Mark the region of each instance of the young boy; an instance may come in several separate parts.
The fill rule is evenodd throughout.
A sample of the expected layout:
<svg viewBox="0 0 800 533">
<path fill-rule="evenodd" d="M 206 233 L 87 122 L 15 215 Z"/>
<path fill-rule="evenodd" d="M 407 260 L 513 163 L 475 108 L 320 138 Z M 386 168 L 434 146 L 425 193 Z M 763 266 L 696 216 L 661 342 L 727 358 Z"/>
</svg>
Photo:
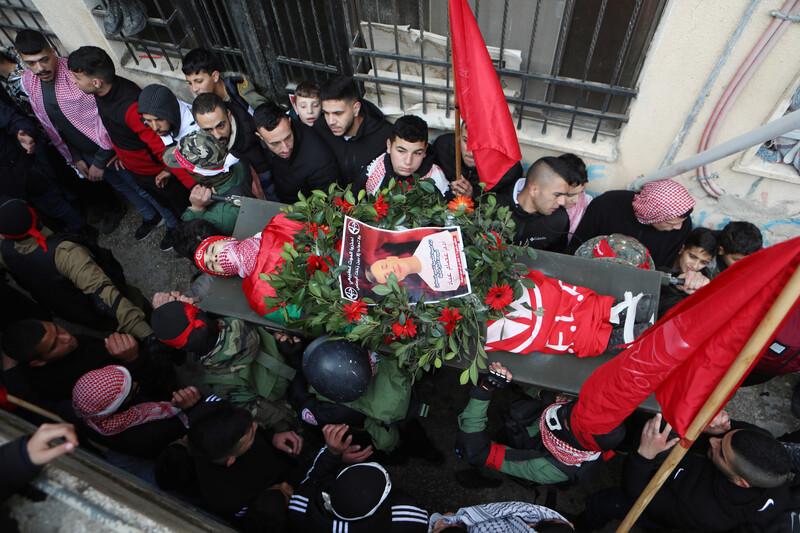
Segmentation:
<svg viewBox="0 0 800 533">
<path fill-rule="evenodd" d="M 310 127 L 314 125 L 314 122 L 321 116 L 321 110 L 320 87 L 312 81 L 307 80 L 300 82 L 295 90 L 294 97 L 292 104 L 294 112 L 302 123 Z"/>
<path fill-rule="evenodd" d="M 440 167 L 434 163 L 434 157 L 427 154 L 428 142 L 428 130 L 427 123 L 419 117 L 412 115 L 407 115 L 397 119 L 392 128 L 392 132 L 386 143 L 386 154 L 382 154 L 372 161 L 360 178 L 356 180 L 353 187 L 355 192 L 365 189 L 370 194 L 375 194 L 393 178 L 397 181 L 404 181 L 415 176 L 419 179 L 432 178 L 439 192 L 444 196 L 449 189 L 449 184 Z"/>
<path fill-rule="evenodd" d="M 734 263 L 744 257 L 760 250 L 763 246 L 763 238 L 761 232 L 754 224 L 742 221 L 729 222 L 721 231 L 719 237 L 719 252 L 710 266 L 721 272 Z"/>
<path fill-rule="evenodd" d="M 707 285 L 717 273 L 708 266 L 721 250 L 716 232 L 707 228 L 698 227 L 692 230 L 683 245 L 671 269 L 662 268 L 658 269 L 684 280 L 684 285 L 668 285 L 662 286 L 659 302 L 658 318 L 660 319 L 667 311 L 676 305 L 687 296 L 703 286 Z"/>
<path fill-rule="evenodd" d="M 235 103 L 251 115 L 258 106 L 266 102 L 265 98 L 257 92 L 252 83 L 242 74 L 222 71 L 222 63 L 217 55 L 208 50 L 199 48 L 191 50 L 184 58 L 182 69 L 191 90 L 195 95 L 206 93 L 215 93 L 227 103 Z"/>
</svg>

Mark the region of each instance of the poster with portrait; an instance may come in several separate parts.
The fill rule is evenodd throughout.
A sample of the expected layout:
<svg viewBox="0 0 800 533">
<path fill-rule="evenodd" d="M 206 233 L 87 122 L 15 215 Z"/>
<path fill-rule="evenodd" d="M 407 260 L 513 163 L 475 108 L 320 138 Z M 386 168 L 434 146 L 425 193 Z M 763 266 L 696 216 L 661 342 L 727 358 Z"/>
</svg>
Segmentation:
<svg viewBox="0 0 800 533">
<path fill-rule="evenodd" d="M 425 303 L 432 303 L 451 298 L 462 297 L 471 293 L 470 283 L 460 227 L 427 227 L 404 230 L 388 230 L 376 228 L 346 216 L 340 256 L 340 264 L 348 267 L 340 276 L 341 297 L 351 301 L 367 297 L 379 302 L 381 297 L 372 290 L 376 285 L 385 284 L 390 274 L 394 274 L 400 284 L 406 286 L 412 302 L 416 303 L 424 296 Z"/>
</svg>

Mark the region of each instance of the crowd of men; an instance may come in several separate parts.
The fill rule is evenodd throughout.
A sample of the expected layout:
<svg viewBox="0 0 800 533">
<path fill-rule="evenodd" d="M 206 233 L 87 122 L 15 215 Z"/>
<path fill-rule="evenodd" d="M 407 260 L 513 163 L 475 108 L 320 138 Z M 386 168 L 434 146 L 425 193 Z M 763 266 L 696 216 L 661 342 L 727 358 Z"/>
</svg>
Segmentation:
<svg viewBox="0 0 800 533">
<path fill-rule="evenodd" d="M 494 440 L 485 434 L 491 399 L 513 382 L 512 371 L 496 362 L 469 392 L 469 400 L 454 426 L 457 454 L 469 467 L 455 476 L 465 488 L 495 486 L 505 477 L 557 488 L 584 481 L 615 451 L 626 453 L 620 486 L 591 495 L 582 514 L 571 516 L 525 501 L 486 503 L 439 514 L 414 498 L 414 487 L 394 487 L 384 466 L 402 464 L 412 458 L 441 466 L 444 453 L 432 443 L 419 419 L 424 408 L 409 375 L 392 361 L 383 361 L 348 341 L 274 334 L 238 318 L 213 316 L 195 305 L 208 293 L 210 274 L 219 273 L 206 257 L 235 273 L 250 250 L 225 255 L 223 236 L 232 234 L 239 213 L 234 196 L 289 203 L 335 183 L 374 195 L 392 179 L 411 184 L 430 178 L 443 202 L 462 195 L 481 203 L 489 192 L 512 211 L 515 243 L 558 253 L 585 253 L 623 258 L 634 239 L 645 249 L 643 260 L 679 282 L 663 288 L 656 319 L 738 260 L 762 248 L 762 234 L 751 222 L 733 221 L 719 231 L 692 226 L 693 198 L 683 186 L 671 180 L 648 183 L 641 192 L 609 191 L 591 199 L 585 163 L 573 153 L 539 158 L 526 170 L 517 162 L 487 191 L 468 145 L 469 130 L 439 136 L 430 144 L 427 123 L 411 114 L 390 123 L 349 76 L 297 84 L 290 109 L 264 98 L 241 73 L 224 72 L 218 56 L 200 48 L 186 54 L 181 68 L 196 99 L 183 103 L 166 85 L 139 86 L 118 74 L 106 51 L 86 45 L 61 58 L 41 33 L 25 29 L 0 59 L 0 116 L 6 129 L 1 156 L 6 172 L 0 183 L 0 257 L 2 305 L 2 389 L 35 404 L 69 422 L 43 425 L 33 436 L 0 447 L 0 498 L 23 486 L 46 462 L 79 446 L 246 531 L 452 531 L 501 532 L 594 530 L 625 515 L 666 451 L 677 442 L 659 416 L 645 421 L 636 416 L 608 434 L 592 436 L 592 445 L 569 430 L 574 399 L 532 390 L 510 406 L 502 433 Z M 791 508 L 792 461 L 786 446 L 757 426 L 729 419 L 723 410 L 706 429 L 707 436 L 656 496 L 641 520 L 652 528 L 725 532 L 741 524 L 772 524 Z M 96 238 L 114 231 L 131 203 L 142 217 L 133 238 L 144 241 L 162 224 L 167 228 L 158 248 L 193 259 L 202 273 L 189 292 L 166 291 L 148 300 L 125 280 L 124 269 Z M 753 384 L 794 370 L 800 317 L 795 313 L 750 378 Z M 202 382 L 189 385 L 180 371 L 188 363 L 202 368 Z M 325 443 L 309 457 L 308 442 Z M 71 323 L 95 334 L 73 334 Z M 456 153 L 461 153 L 460 175 L 456 175 Z"/>
</svg>

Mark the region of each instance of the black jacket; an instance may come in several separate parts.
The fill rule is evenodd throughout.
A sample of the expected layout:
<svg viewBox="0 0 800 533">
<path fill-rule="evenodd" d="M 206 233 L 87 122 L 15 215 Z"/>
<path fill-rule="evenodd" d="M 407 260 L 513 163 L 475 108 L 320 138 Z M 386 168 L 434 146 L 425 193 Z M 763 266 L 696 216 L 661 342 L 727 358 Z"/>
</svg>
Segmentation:
<svg viewBox="0 0 800 533">
<path fill-rule="evenodd" d="M 556 252 L 561 252 L 566 248 L 569 225 L 569 218 L 565 209 L 559 207 L 552 215 L 543 215 L 538 213 L 528 213 L 518 205 L 514 196 L 514 185 L 503 188 L 497 195 L 497 204 L 510 207 L 515 227 L 514 244 L 527 245 L 537 249 Z"/>
<path fill-rule="evenodd" d="M 569 251 L 573 252 L 583 243 L 596 236 L 618 233 L 632 237 L 640 241 L 649 251 L 657 267 L 671 267 L 692 227 L 691 217 L 687 217 L 680 229 L 671 231 L 658 231 L 652 225 L 639 223 L 635 215 L 632 204 L 636 192 L 624 190 L 615 190 L 606 192 L 593 200 L 589 205 L 570 243 Z"/>
<path fill-rule="evenodd" d="M 726 531 L 744 523 L 765 523 L 779 514 L 789 503 L 789 482 L 773 489 L 755 488 L 742 488 L 729 481 L 706 456 L 690 452 L 688 456 L 678 465 L 653 498 L 644 513 L 648 519 L 664 528 L 686 530 L 715 531 Z M 633 450 L 626 458 L 623 468 L 622 484 L 626 497 L 634 501 L 644 489 L 658 465 L 656 460 L 648 460 Z"/>
<path fill-rule="evenodd" d="M 342 185 L 353 183 L 363 173 L 365 168 L 380 154 L 386 151 L 386 141 L 391 136 L 392 126 L 385 119 L 383 113 L 373 104 L 367 100 L 361 99 L 361 113 L 365 118 L 355 135 L 345 142 L 344 136 L 340 137 L 334 136 L 324 119 L 315 121 L 313 128 L 318 132 L 334 153 L 339 164 L 342 178 Z"/>
<path fill-rule="evenodd" d="M 29 437 L 25 436 L 0 446 L 0 481 L 0 503 L 19 490 L 36 477 L 40 468 L 31 462 L 26 448 Z"/>
<path fill-rule="evenodd" d="M 432 148 L 435 155 L 435 162 L 443 171 L 448 181 L 453 181 L 457 179 L 455 165 L 455 133 L 448 133 L 439 136 L 432 144 Z M 511 167 L 491 189 L 487 188 L 486 191 L 491 191 L 498 194 L 506 188 L 513 188 L 516 181 L 522 177 L 523 171 L 521 163 L 517 162 Z M 473 187 L 473 199 L 478 199 L 481 193 L 480 180 L 476 167 L 468 167 L 464 165 L 462 158 L 461 173 Z M 451 199 L 452 195 L 448 190 L 447 200 Z"/>
<path fill-rule="evenodd" d="M 249 165 L 253 167 L 257 174 L 261 174 L 271 169 L 266 151 L 262 145 L 260 140 L 256 134 L 256 127 L 252 117 L 247 111 L 242 109 L 239 105 L 233 104 L 228 104 L 227 106 L 235 121 L 237 130 L 233 145 L 229 147 L 229 152 L 246 163 L 245 166 Z"/>
<path fill-rule="evenodd" d="M 294 119 L 290 119 L 291 126 L 294 137 L 294 146 L 290 159 L 282 159 L 269 151 L 270 164 L 272 168 L 272 179 L 280 202 L 292 204 L 297 201 L 299 191 L 307 196 L 315 189 L 326 190 L 330 184 L 338 182 L 340 178 L 339 166 L 334 155 L 328 146 L 313 129 L 306 126 Z"/>
</svg>

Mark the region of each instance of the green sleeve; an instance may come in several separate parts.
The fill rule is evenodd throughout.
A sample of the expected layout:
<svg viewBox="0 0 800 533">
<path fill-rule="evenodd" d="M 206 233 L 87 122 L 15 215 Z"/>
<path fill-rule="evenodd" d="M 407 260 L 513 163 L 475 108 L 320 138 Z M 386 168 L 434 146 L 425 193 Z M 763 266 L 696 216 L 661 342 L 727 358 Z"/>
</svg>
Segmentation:
<svg viewBox="0 0 800 533">
<path fill-rule="evenodd" d="M 238 215 L 239 208 L 232 205 L 226 202 L 216 202 L 204 210 L 196 211 L 188 207 L 181 216 L 182 220 L 187 221 L 197 219 L 203 219 L 210 223 L 220 230 L 221 234 L 230 235 L 233 233 Z"/>
</svg>

